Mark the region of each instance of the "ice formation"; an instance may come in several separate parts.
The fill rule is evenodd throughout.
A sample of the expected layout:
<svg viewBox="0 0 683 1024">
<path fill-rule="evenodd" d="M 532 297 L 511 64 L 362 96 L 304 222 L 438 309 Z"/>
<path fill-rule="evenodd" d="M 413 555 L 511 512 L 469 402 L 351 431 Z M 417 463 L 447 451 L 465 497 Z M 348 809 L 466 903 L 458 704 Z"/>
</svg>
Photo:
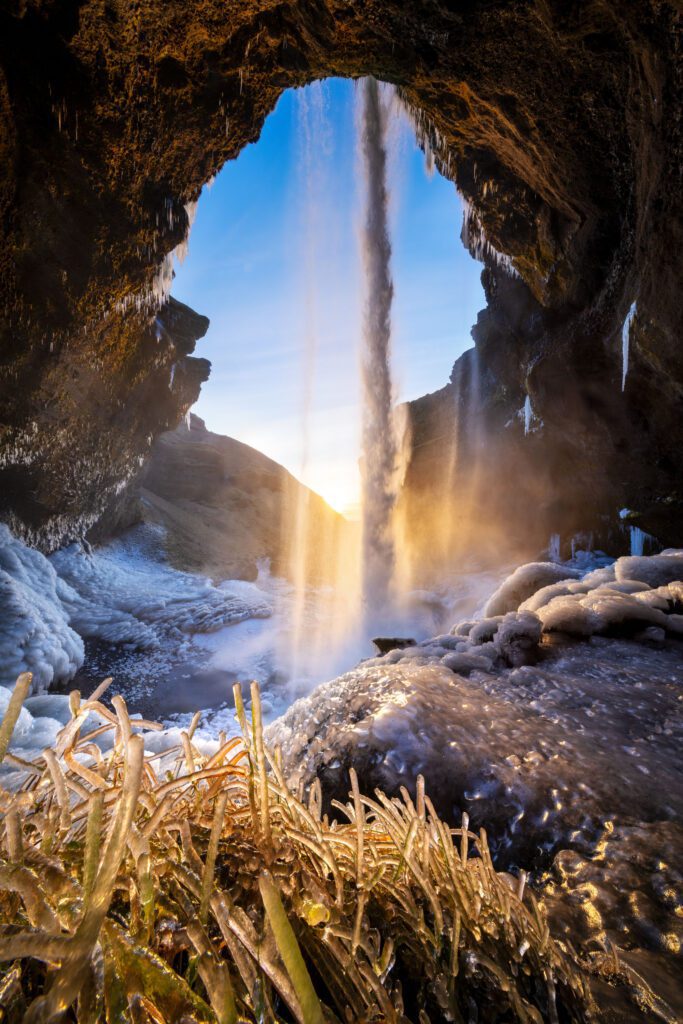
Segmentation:
<svg viewBox="0 0 683 1024">
<path fill-rule="evenodd" d="M 53 682 L 71 679 L 84 660 L 83 641 L 70 625 L 64 601 L 76 597 L 65 582 L 60 579 L 50 562 L 39 552 L 27 547 L 14 537 L 5 525 L 0 524 L 0 603 L 3 611 L 0 617 L 0 683 L 12 685 L 21 671 L 33 672 L 35 691 L 46 690 Z"/>
<path fill-rule="evenodd" d="M 548 550 L 549 561 L 559 563 L 561 560 L 561 538 L 559 533 L 553 533 L 550 538 Z M 572 539 L 572 554 L 574 551 L 574 542 Z"/>
<path fill-rule="evenodd" d="M 14 729 L 9 746 L 9 754 L 24 761 L 35 760 L 47 748 L 54 748 L 59 741 L 59 733 L 72 719 L 69 695 L 64 694 L 46 694 L 30 697 L 25 701 Z M 172 768 L 176 752 L 182 748 L 183 741 L 180 728 L 176 726 L 168 728 L 147 728 L 151 723 L 146 723 L 140 730 L 147 752 L 161 755 L 159 767 L 161 771 Z M 20 766 L 10 757 L 0 767 L 0 776 L 3 787 L 11 789 L 25 778 Z M 212 755 L 218 747 L 218 740 L 195 733 L 192 744 L 203 754 Z M 103 724 L 104 718 L 98 711 L 89 711 L 80 727 L 84 735 L 97 729 Z M 11 689 L 0 685 L 0 721 L 6 711 L 11 695 Z M 108 749 L 113 741 L 113 733 L 107 732 L 94 738 L 94 743 L 102 750 Z M 132 714 L 133 721 L 141 717 L 136 714 Z M 232 732 L 236 735 L 238 731 L 234 728 Z"/>
<path fill-rule="evenodd" d="M 635 300 L 631 306 L 624 321 L 622 329 L 622 393 L 625 389 L 625 385 L 629 367 L 629 354 L 631 326 L 637 310 Z"/>
<path fill-rule="evenodd" d="M 485 616 L 501 615 L 517 609 L 521 603 L 542 588 L 554 583 L 579 576 L 579 570 L 552 562 L 534 562 L 518 567 L 501 585 L 490 598 L 485 607 L 484 612 Z"/>
<path fill-rule="evenodd" d="M 460 194 L 463 205 L 463 223 L 461 237 L 464 245 L 476 259 L 483 262 L 488 260 L 496 265 L 513 277 L 519 277 L 519 274 L 508 255 L 498 250 L 487 238 L 479 215 L 472 202 Z"/>
</svg>

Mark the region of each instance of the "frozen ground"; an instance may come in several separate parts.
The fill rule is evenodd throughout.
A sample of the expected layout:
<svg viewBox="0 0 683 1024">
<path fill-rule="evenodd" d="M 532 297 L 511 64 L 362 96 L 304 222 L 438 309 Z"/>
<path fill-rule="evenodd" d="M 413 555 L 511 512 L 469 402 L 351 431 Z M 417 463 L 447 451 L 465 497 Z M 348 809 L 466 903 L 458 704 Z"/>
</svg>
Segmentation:
<svg viewBox="0 0 683 1024">
<path fill-rule="evenodd" d="M 0 685 L 12 685 L 20 671 L 32 671 L 36 693 L 71 681 L 84 662 L 86 645 L 110 652 L 111 664 L 125 674 L 127 669 L 144 686 L 164 666 L 186 659 L 193 649 L 193 636 L 214 632 L 244 620 L 271 616 L 272 610 L 263 592 L 249 584 L 228 582 L 215 586 L 207 579 L 178 571 L 163 563 L 157 530 L 149 525 L 136 528 L 122 538 L 94 551 L 76 543 L 48 558 L 24 546 L 0 524 L 0 591 L 3 613 L 0 619 Z"/>
<path fill-rule="evenodd" d="M 299 595 L 287 581 L 271 577 L 265 564 L 256 582 L 226 581 L 219 583 L 171 568 L 164 560 L 161 528 L 144 524 L 96 550 L 76 543 L 47 558 L 17 541 L 4 526 L 0 528 L 0 685 L 11 686 L 21 670 L 34 673 L 34 693 L 78 687 L 85 696 L 106 676 L 114 676 L 116 690 L 124 695 L 132 712 L 182 725 L 197 708 L 205 710 L 200 729 L 206 737 L 235 732 L 231 686 L 254 679 L 261 685 L 267 721 L 284 712 L 293 700 L 375 652 L 370 638 L 377 633 L 425 638 L 447 627 L 458 615 L 474 612 L 505 573 L 470 571 L 433 592 L 422 591 L 404 595 L 399 611 L 362 623 L 340 605 L 339 596 L 321 587 Z"/>
<path fill-rule="evenodd" d="M 417 643 L 366 660 L 309 693 L 310 683 L 368 653 L 367 636 L 340 636 L 324 593 L 306 595 L 301 634 L 316 652 L 313 661 L 298 660 L 300 675 L 287 681 L 282 666 L 291 666 L 291 637 L 297 604 L 291 586 L 264 573 L 255 584 L 213 584 L 169 570 L 137 539 L 90 555 L 76 548 L 48 561 L 4 543 L 1 580 L 12 598 L 2 643 L 14 667 L 47 652 L 55 667 L 79 660 L 77 624 L 104 659 L 96 675 L 115 673 L 131 709 L 167 721 L 165 731 L 146 734 L 146 745 L 156 753 L 175 746 L 195 707 L 205 708 L 194 742 L 211 753 L 220 730 L 235 733 L 234 712 L 228 699 L 231 681 L 258 678 L 264 690 L 270 744 L 282 746 L 285 770 L 296 784 L 322 778 L 326 799 L 347 796 L 349 766 L 353 764 L 366 791 L 412 789 L 420 772 L 439 813 L 455 823 L 466 810 L 474 826 L 486 826 L 498 867 L 522 865 L 533 870 L 533 884 L 544 892 L 554 926 L 590 956 L 618 945 L 622 968 L 643 976 L 668 1007 L 655 1001 L 652 1016 L 619 1019 L 679 1020 L 683 1006 L 678 978 L 683 927 L 681 887 L 683 786 L 680 757 L 683 721 L 683 552 L 608 560 L 579 555 L 570 563 L 531 563 L 498 580 L 470 574 L 463 587 L 413 595 L 402 615 L 387 619 L 385 635 L 413 635 Z M 23 758 L 38 756 L 69 716 L 68 697 L 51 694 L 29 698 L 15 731 L 10 751 Z M 103 639 L 108 614 L 118 632 Z M 0 688 L 0 714 L 10 691 Z M 278 718 L 295 695 L 305 693 Z"/>
</svg>

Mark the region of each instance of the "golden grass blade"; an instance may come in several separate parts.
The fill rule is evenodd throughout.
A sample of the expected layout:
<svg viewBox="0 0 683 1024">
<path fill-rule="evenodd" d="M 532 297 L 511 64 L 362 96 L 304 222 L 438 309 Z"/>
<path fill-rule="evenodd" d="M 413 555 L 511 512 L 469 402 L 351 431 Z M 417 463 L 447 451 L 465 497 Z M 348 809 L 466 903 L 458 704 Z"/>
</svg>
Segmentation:
<svg viewBox="0 0 683 1024">
<path fill-rule="evenodd" d="M 278 950 L 283 961 L 301 1006 L 301 1024 L 324 1024 L 323 1012 L 308 972 L 293 930 L 285 911 L 276 885 L 269 872 L 263 871 L 259 879 L 259 888 L 269 922 L 273 931 Z"/>
<path fill-rule="evenodd" d="M 199 921 L 205 925 L 208 917 L 209 902 L 213 883 L 219 841 L 221 836 L 225 811 L 228 799 L 228 793 L 225 789 L 219 795 L 215 803 L 214 816 L 202 879 L 202 893 L 199 914 Z"/>
<path fill-rule="evenodd" d="M 24 702 L 30 691 L 33 675 L 29 672 L 19 674 L 0 727 L 0 764 L 4 760 L 7 750 Z"/>
<path fill-rule="evenodd" d="M 83 889 L 85 904 L 87 905 L 93 888 L 99 864 L 99 858 L 104 802 L 104 796 L 102 792 L 98 791 L 91 796 L 86 831 L 83 870 Z"/>
<path fill-rule="evenodd" d="M 251 685 L 252 711 L 253 747 L 256 758 L 256 769 L 259 799 L 259 816 L 261 830 L 264 841 L 269 848 L 272 842 L 269 803 L 267 769 L 263 739 L 263 728 L 259 686 L 254 681 Z"/>
</svg>

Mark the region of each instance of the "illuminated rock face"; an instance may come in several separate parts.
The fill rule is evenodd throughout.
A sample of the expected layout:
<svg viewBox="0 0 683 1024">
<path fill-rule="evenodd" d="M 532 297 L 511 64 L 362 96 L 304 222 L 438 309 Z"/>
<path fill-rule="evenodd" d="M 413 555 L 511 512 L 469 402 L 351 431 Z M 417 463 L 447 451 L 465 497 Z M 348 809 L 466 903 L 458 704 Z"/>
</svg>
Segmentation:
<svg viewBox="0 0 683 1024">
<path fill-rule="evenodd" d="M 528 395 L 540 430 L 509 442 L 511 452 L 530 440 L 536 455 L 524 468 L 548 467 L 558 509 L 570 498 L 579 523 L 599 507 L 609 513 L 624 505 L 643 513 L 639 525 L 668 542 L 676 541 L 683 496 L 680 492 L 683 352 L 679 344 L 681 227 L 676 212 L 681 146 L 673 3 L 569 5 L 558 2 L 430 4 L 390 0 L 297 2 L 201 0 L 127 6 L 111 0 L 15 0 L 2 15 L 0 38 L 0 499 L 2 516 L 32 541 L 48 549 L 89 524 L 143 457 L 154 434 L 179 421 L 209 368 L 188 354 L 207 324 L 190 311 L 166 306 L 160 313 L 164 331 L 154 323 L 154 305 L 163 303 L 170 277 L 168 255 L 184 238 L 191 205 L 204 182 L 257 135 L 282 89 L 329 75 L 373 75 L 398 84 L 424 124 L 441 170 L 455 180 L 471 204 L 467 243 L 485 258 L 488 305 L 475 331 L 486 402 L 482 429 L 494 439 Z M 622 396 L 622 324 L 635 301 L 626 389 Z M 516 471 L 511 486 L 497 478 L 498 493 L 524 491 L 524 478 Z M 521 280 L 508 278 L 505 257 L 509 257 Z"/>
</svg>

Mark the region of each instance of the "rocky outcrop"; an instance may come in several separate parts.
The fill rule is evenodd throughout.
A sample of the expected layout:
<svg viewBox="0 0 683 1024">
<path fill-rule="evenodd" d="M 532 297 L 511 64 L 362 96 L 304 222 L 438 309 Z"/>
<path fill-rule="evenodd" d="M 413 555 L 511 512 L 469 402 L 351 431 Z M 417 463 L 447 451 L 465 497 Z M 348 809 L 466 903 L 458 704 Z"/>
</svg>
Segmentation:
<svg viewBox="0 0 683 1024">
<path fill-rule="evenodd" d="M 164 550 L 173 567 L 216 579 L 257 579 L 259 560 L 268 559 L 273 574 L 291 578 L 298 571 L 318 581 L 332 574 L 332 553 L 340 550 L 342 534 L 350 525 L 315 493 L 309 490 L 280 465 L 249 446 L 231 438 L 208 431 L 203 420 L 193 414 L 173 431 L 163 433 L 155 442 L 140 474 L 109 506 L 87 537 L 96 544 L 141 521 L 161 525 L 164 529 Z"/>
<path fill-rule="evenodd" d="M 20 365 L 5 363 L 6 376 L 14 380 L 14 386 L 3 389 L 0 452 L 0 514 L 22 539 L 49 552 L 71 539 L 81 537 L 138 472 L 158 431 L 176 425 L 180 414 L 196 401 L 202 383 L 208 378 L 210 362 L 191 356 L 196 340 L 205 334 L 209 320 L 171 298 L 151 321 L 137 314 L 131 322 L 101 325 L 95 337 L 83 332 L 60 348 L 61 343 L 54 341 L 43 364 L 35 354 L 26 353 L 34 372 L 22 381 Z"/>
<path fill-rule="evenodd" d="M 517 498 L 534 530 L 537 505 L 524 491 L 539 466 L 553 488 L 553 500 L 573 524 L 626 505 L 640 513 L 643 527 L 667 542 L 679 540 L 683 356 L 680 346 L 680 82 L 676 4 L 650 0 L 622 4 L 476 0 L 461 6 L 393 0 L 289 2 L 203 0 L 136 6 L 98 0 L 13 0 L 0 15 L 0 299 L 0 449 L 2 516 L 31 540 L 47 548 L 91 521 L 148 449 L 148 438 L 178 420 L 206 367 L 188 362 L 154 325 L 174 314 L 166 303 L 171 274 L 170 253 L 182 243 L 201 185 L 257 135 L 282 90 L 328 75 L 374 75 L 398 85 L 442 171 L 456 181 L 470 205 L 466 239 L 484 262 L 488 304 L 475 330 L 484 397 L 483 427 L 500 454 L 491 467 L 497 487 L 510 450 L 518 453 L 507 494 Z M 528 396 L 544 431 L 530 443 L 508 441 L 504 426 Z M 623 322 L 635 301 L 626 391 L 621 394 Z M 186 392 L 168 387 L 173 362 L 188 376 Z M 542 531 L 558 518 L 541 509 Z"/>
</svg>

